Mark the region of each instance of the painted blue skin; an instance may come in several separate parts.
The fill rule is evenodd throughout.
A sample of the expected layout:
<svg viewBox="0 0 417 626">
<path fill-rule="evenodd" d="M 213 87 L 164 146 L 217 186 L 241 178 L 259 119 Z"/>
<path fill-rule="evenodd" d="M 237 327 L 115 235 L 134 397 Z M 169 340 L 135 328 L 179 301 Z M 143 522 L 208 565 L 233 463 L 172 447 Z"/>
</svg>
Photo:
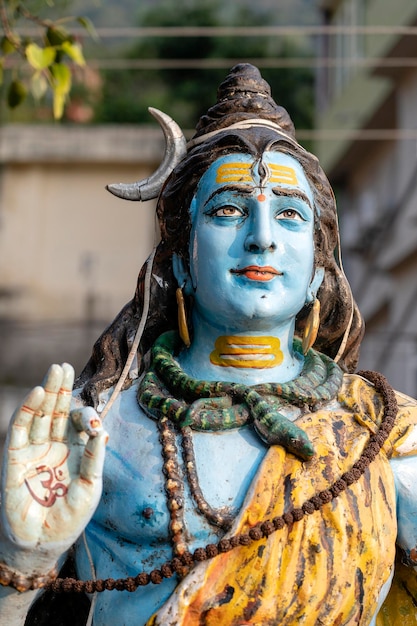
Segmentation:
<svg viewBox="0 0 417 626">
<path fill-rule="evenodd" d="M 221 335 L 271 335 L 280 339 L 284 359 L 281 364 L 271 369 L 244 369 L 237 374 L 236 368 L 221 367 L 222 380 L 236 381 L 238 377 L 249 384 L 271 381 L 284 382 L 298 375 L 303 365 L 299 357 L 293 350 L 295 317 L 305 304 L 313 300 L 323 277 L 323 268 L 314 268 L 314 205 L 312 192 L 300 164 L 290 156 L 274 152 L 265 152 L 261 161 L 265 169 L 270 164 L 293 168 L 298 184 L 273 183 L 260 179 L 258 165 L 249 154 L 231 154 L 216 160 L 203 176 L 191 205 L 192 227 L 190 245 L 190 271 L 178 259 L 174 259 L 174 271 L 179 284 L 185 284 L 185 291 L 193 296 L 193 343 L 189 350 L 182 352 L 179 360 L 184 369 L 195 377 L 214 380 L 219 378 L 219 367 L 210 363 L 209 355 L 213 349 L 215 340 Z M 233 163 L 251 164 L 253 182 L 225 182 L 218 185 L 216 178 L 219 166 Z M 274 268 L 279 274 L 266 281 L 257 280 L 235 272 L 251 266 L 266 266 Z"/>
<path fill-rule="evenodd" d="M 190 272 L 177 256 L 173 261 L 176 278 L 195 299 L 193 319 L 194 337 L 192 346 L 180 354 L 179 360 L 187 373 L 203 378 L 241 381 L 251 384 L 266 380 L 285 381 L 298 375 L 303 361 L 291 350 L 295 316 L 307 300 L 311 301 L 322 280 L 322 270 L 314 267 L 314 223 L 313 196 L 300 165 L 289 156 L 273 152 L 264 154 L 264 165 L 274 164 L 294 168 L 298 185 L 274 184 L 261 180 L 257 164 L 251 156 L 240 154 L 230 155 L 215 162 L 202 178 L 191 207 L 192 229 L 190 248 Z M 139 409 L 136 398 L 136 384 L 119 396 L 105 420 L 105 427 L 109 434 L 104 471 L 103 498 L 85 532 L 97 578 L 124 577 L 153 569 L 172 557 L 160 446 L 156 424 Z M 250 427 L 221 433 L 193 433 L 198 475 L 203 492 L 209 503 L 215 507 L 226 506 L 239 510 L 267 449 Z M 112 591 L 97 594 L 94 609 L 94 624 L 104 626 L 145 623 L 170 595 L 178 581 L 174 577 L 160 584 L 140 588 L 134 593 Z M 273 335 L 280 338 L 284 358 L 281 365 L 266 369 L 222 367 L 211 364 L 209 357 L 218 335 Z M 414 548 L 417 535 L 417 487 L 415 458 L 411 457 L 391 462 L 397 486 L 400 543 L 407 549 Z M 196 510 L 187 491 L 185 495 L 186 517 L 190 550 L 219 539 L 214 530 Z M 233 190 L 215 182 L 218 165 L 233 162 L 253 164 L 253 182 L 245 182 L 245 189 Z M 281 273 L 267 281 L 256 280 L 256 276 L 236 274 L 232 271 L 253 265 L 274 267 Z M 77 544 L 76 559 L 79 576 L 85 579 L 93 577 L 84 542 L 81 537 Z M 11 619 L 10 624 L 23 624 L 18 610 Z M 390 587 L 388 582 L 381 592 L 381 601 Z"/>
<path fill-rule="evenodd" d="M 192 223 L 189 273 L 179 258 L 174 259 L 174 270 L 178 281 L 194 298 L 193 330 L 194 336 L 192 346 L 180 354 L 179 361 L 187 373 L 201 378 L 241 381 L 251 384 L 266 380 L 286 381 L 298 374 L 303 362 L 292 350 L 295 314 L 313 297 L 322 279 L 321 268 L 314 269 L 314 217 L 312 193 L 300 165 L 291 157 L 277 153 L 265 153 L 263 161 L 292 167 L 296 171 L 298 186 L 279 184 L 280 195 L 273 191 L 279 185 L 267 183 L 262 186 L 254 163 L 254 181 L 242 192 L 229 189 L 229 183 L 215 183 L 218 166 L 225 163 L 253 163 L 249 155 L 229 155 L 215 162 L 202 178 L 191 207 Z M 135 575 L 142 569 L 151 570 L 172 557 L 168 531 L 168 517 L 163 479 L 161 453 L 156 424 L 137 409 L 135 386 L 122 394 L 106 419 L 106 428 L 110 435 L 106 458 L 103 497 L 86 534 L 98 577 Z M 229 506 L 238 511 L 267 449 L 249 427 L 223 433 L 193 434 L 199 479 L 206 498 L 213 506 Z M 209 355 L 218 336 L 225 334 L 273 335 L 280 337 L 284 358 L 281 366 L 264 369 L 220 367 L 210 363 Z M 98 594 L 95 610 L 95 623 L 106 626 L 116 623 L 131 623 L 131 615 L 136 615 L 142 624 L 165 602 L 178 582 L 175 577 L 157 586 L 140 587 L 134 594 L 110 592 Z M 398 490 L 402 467 L 411 465 L 400 460 L 392 463 L 399 496 L 400 530 L 406 527 L 404 543 L 417 536 L 417 519 L 411 485 Z M 190 537 L 190 550 L 218 539 L 213 529 L 195 510 L 190 494 L 186 491 L 186 522 Z M 259 281 L 235 274 L 229 270 L 252 265 L 272 266 L 284 274 L 269 281 Z M 92 577 L 83 543 L 80 539 L 77 550 L 77 564 L 81 578 Z M 385 597 L 391 584 L 389 580 L 381 591 L 380 604 Z M 288 195 L 288 190 L 300 192 L 297 198 Z M 150 517 L 143 516 L 146 510 L 153 510 Z M 256 198 L 261 192 L 266 199 L 261 201 Z"/>
<path fill-rule="evenodd" d="M 415 456 L 404 456 L 395 458 L 391 460 L 391 465 L 394 475 L 397 498 L 397 507 L 398 533 L 397 542 L 405 551 L 408 556 L 411 550 L 417 550 L 417 460 Z"/>
<path fill-rule="evenodd" d="M 260 381 L 285 381 L 297 375 L 302 367 L 302 358 L 292 348 L 295 316 L 305 303 L 313 298 L 323 276 L 321 269 L 314 270 L 314 219 L 313 196 L 301 167 L 293 158 L 279 153 L 265 153 L 263 161 L 267 168 L 270 163 L 294 168 L 298 181 L 297 185 L 262 183 L 258 173 L 258 166 L 249 155 L 234 154 L 217 160 L 203 176 L 191 206 L 192 228 L 190 247 L 190 271 L 176 258 L 173 266 L 177 279 L 194 296 L 193 341 L 191 348 L 180 353 L 179 361 L 187 373 L 206 379 L 244 381 L 250 385 Z M 156 424 L 138 410 L 135 386 L 121 395 L 106 418 L 105 427 L 109 433 L 102 500 L 85 533 L 98 577 L 135 575 L 142 569 L 149 571 L 172 557 L 160 446 Z M 209 503 L 216 507 L 227 506 L 235 513 L 239 510 L 267 448 L 249 426 L 222 433 L 193 433 L 198 475 L 203 492 Z M 212 364 L 208 358 L 218 336 L 226 334 L 274 335 L 280 338 L 284 359 L 280 366 L 265 369 L 221 367 Z M 179 580 L 175 577 L 157 586 L 140 587 L 135 594 L 107 592 L 96 595 L 95 622 L 103 626 L 130 622 L 132 613 L 139 616 L 143 624 L 171 593 Z M 186 491 L 186 524 L 190 535 L 189 550 L 215 542 L 221 537 L 195 510 L 190 494 Z M 253 181 L 232 190 L 229 183 L 219 185 L 216 181 L 218 165 L 235 162 L 250 163 L 253 167 Z M 229 271 L 254 265 L 275 267 L 281 273 L 267 281 L 254 280 Z M 91 571 L 82 538 L 77 545 L 77 567 L 81 578 L 91 578 Z"/>
<path fill-rule="evenodd" d="M 173 557 L 168 528 L 169 517 L 163 477 L 161 449 L 156 423 L 138 409 L 136 397 L 137 387 L 135 385 L 122 393 L 106 418 L 105 425 L 109 434 L 104 473 L 103 494 L 98 508 L 85 533 L 98 578 L 135 576 L 139 571 L 150 571 Z M 236 512 L 240 507 L 267 449 L 250 427 L 220 433 L 193 433 L 198 475 L 203 492 L 213 506 L 225 506 Z M 116 624 L 131 624 L 134 615 L 138 626 L 143 625 L 171 594 L 179 580 L 175 576 L 157 585 L 140 586 L 135 593 L 113 591 L 97 594 L 94 615 L 94 624 L 109 626 Z M 185 491 L 186 519 L 190 549 L 216 542 L 221 538 L 202 516 L 196 513 L 190 494 Z M 76 551 L 76 563 L 79 576 L 85 580 L 92 577 L 83 539 L 79 539 Z M 180 441 L 176 442 L 180 451 Z"/>
</svg>

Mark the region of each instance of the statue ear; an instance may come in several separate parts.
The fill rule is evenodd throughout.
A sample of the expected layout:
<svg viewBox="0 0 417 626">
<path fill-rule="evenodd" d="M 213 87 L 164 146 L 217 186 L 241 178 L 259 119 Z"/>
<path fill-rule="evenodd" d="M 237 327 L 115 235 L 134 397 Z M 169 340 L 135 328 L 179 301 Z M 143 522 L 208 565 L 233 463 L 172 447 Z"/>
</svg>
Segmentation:
<svg viewBox="0 0 417 626">
<path fill-rule="evenodd" d="M 323 267 L 316 267 L 313 278 L 309 286 L 306 301 L 307 304 L 312 303 L 315 299 L 319 288 L 324 278 L 325 271 Z"/>
<path fill-rule="evenodd" d="M 186 264 L 184 259 L 175 253 L 173 253 L 172 258 L 172 265 L 174 277 L 176 278 L 179 287 L 183 290 L 186 295 L 191 295 L 191 280 L 188 268 Z"/>
</svg>

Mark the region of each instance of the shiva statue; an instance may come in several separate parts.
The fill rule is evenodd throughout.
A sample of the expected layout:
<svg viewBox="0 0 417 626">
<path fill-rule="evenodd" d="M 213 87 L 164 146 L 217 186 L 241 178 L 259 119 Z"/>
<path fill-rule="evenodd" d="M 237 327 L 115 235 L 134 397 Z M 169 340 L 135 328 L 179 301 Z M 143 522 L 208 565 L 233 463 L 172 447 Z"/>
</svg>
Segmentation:
<svg viewBox="0 0 417 626">
<path fill-rule="evenodd" d="M 152 109 L 166 136 L 166 156 L 155 174 L 143 182 L 109 185 L 110 192 L 129 200 L 156 198 L 161 240 L 140 271 L 135 295 L 97 341 L 90 359 L 74 386 L 74 371 L 68 364 L 51 366 L 42 385 L 32 390 L 12 417 L 2 475 L 0 554 L 0 623 L 15 626 L 26 624 L 115 626 L 371 625 L 417 624 L 417 585 L 413 570 L 417 563 L 417 402 L 392 390 L 381 374 L 355 372 L 364 325 L 341 265 L 335 197 L 318 160 L 296 141 L 294 126 L 286 110 L 276 104 L 256 67 L 239 63 L 219 87 L 217 103 L 202 116 L 188 144 L 178 126 L 166 114 Z"/>
</svg>

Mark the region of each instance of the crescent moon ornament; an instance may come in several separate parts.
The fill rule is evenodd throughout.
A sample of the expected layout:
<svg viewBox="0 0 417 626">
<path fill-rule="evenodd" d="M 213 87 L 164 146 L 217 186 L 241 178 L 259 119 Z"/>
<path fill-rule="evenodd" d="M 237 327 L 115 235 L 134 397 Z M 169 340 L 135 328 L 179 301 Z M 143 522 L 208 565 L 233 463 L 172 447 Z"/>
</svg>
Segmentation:
<svg viewBox="0 0 417 626">
<path fill-rule="evenodd" d="M 156 198 L 159 194 L 164 183 L 167 178 L 186 153 L 186 140 L 182 131 L 176 122 L 166 114 L 155 108 L 149 107 L 149 112 L 159 123 L 163 131 L 166 142 L 166 148 L 164 158 L 157 170 L 149 177 L 140 181 L 128 184 L 120 183 L 106 185 L 106 189 L 114 195 L 123 199 L 134 201 L 144 201 Z"/>
</svg>

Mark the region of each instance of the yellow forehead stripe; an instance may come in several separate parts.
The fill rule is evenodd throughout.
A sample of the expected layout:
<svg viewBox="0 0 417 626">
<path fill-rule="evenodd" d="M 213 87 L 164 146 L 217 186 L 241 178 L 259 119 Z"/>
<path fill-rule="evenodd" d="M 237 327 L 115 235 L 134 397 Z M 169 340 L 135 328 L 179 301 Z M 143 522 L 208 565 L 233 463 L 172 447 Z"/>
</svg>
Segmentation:
<svg viewBox="0 0 417 626">
<path fill-rule="evenodd" d="M 268 182 L 273 183 L 280 183 L 293 185 L 297 185 L 298 181 L 295 170 L 291 167 L 273 164 L 269 163 L 267 168 L 270 170 L 271 174 Z"/>
<path fill-rule="evenodd" d="M 247 163 L 241 163 L 237 162 L 235 163 L 229 163 L 220 165 L 217 171 L 216 183 L 237 182 L 254 182 L 251 173 L 251 164 Z"/>
<path fill-rule="evenodd" d="M 223 164 L 218 167 L 216 178 L 216 182 L 217 184 L 233 182 L 255 183 L 252 174 L 252 165 L 249 163 L 242 163 L 236 162 Z M 272 164 L 271 163 L 267 166 L 270 174 L 267 180 L 270 183 L 277 183 L 293 185 L 297 185 L 298 183 L 296 172 L 293 168 L 287 166 Z"/>
</svg>

